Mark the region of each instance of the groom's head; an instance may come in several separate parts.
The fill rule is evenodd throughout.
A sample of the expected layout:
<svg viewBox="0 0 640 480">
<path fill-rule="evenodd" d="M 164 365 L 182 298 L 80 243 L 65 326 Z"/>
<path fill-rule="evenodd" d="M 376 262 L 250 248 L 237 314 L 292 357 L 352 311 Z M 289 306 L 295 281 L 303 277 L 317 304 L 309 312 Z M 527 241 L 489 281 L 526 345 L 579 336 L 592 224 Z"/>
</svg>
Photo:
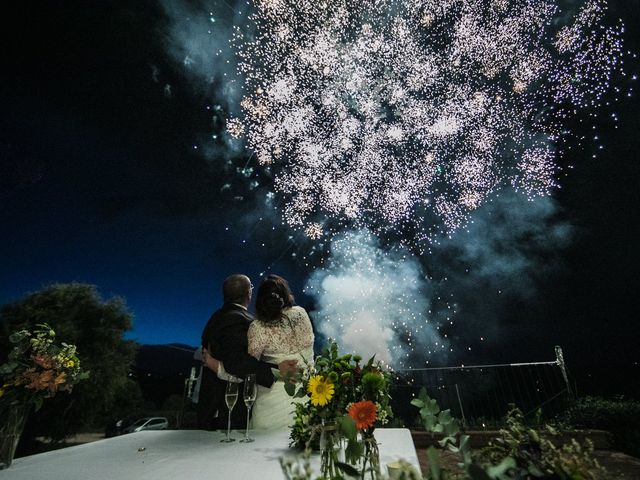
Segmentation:
<svg viewBox="0 0 640 480">
<path fill-rule="evenodd" d="M 241 274 L 235 274 L 226 278 L 223 284 L 223 297 L 225 303 L 234 303 L 246 306 L 248 306 L 251 301 L 252 287 L 249 277 Z"/>
</svg>

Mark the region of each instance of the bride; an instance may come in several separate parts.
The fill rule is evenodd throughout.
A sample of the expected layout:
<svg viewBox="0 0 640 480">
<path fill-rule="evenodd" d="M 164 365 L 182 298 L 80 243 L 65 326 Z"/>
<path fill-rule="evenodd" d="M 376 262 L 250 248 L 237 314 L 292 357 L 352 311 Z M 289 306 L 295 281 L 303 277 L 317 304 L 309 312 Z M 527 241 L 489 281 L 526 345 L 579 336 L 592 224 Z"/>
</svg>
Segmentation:
<svg viewBox="0 0 640 480">
<path fill-rule="evenodd" d="M 257 359 L 272 364 L 278 364 L 284 360 L 297 360 L 299 365 L 313 361 L 313 350 L 314 336 L 311 323 L 305 309 L 294 305 L 294 298 L 287 282 L 284 278 L 273 274 L 266 277 L 259 288 L 256 299 L 256 318 L 248 329 L 248 353 Z M 285 428 L 291 425 L 294 411 L 291 401 L 305 401 L 305 399 L 294 399 L 287 394 L 284 387 L 284 381 L 277 381 L 269 388 L 258 385 L 258 392 L 253 411 L 253 426 L 257 429 L 270 429 Z"/>
</svg>

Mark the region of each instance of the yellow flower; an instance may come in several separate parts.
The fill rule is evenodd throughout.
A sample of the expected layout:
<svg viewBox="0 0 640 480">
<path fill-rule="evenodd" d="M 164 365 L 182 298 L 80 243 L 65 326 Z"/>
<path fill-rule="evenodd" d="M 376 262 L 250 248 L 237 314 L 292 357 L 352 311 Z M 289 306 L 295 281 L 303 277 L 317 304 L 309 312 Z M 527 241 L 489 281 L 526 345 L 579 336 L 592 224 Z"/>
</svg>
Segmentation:
<svg viewBox="0 0 640 480">
<path fill-rule="evenodd" d="M 70 360 L 65 363 L 65 367 L 70 368 L 72 368 L 75 364 L 73 360 Z"/>
<path fill-rule="evenodd" d="M 316 375 L 310 379 L 307 389 L 311 396 L 311 403 L 315 406 L 326 406 L 334 394 L 334 385 L 327 379 L 320 375 Z"/>
</svg>

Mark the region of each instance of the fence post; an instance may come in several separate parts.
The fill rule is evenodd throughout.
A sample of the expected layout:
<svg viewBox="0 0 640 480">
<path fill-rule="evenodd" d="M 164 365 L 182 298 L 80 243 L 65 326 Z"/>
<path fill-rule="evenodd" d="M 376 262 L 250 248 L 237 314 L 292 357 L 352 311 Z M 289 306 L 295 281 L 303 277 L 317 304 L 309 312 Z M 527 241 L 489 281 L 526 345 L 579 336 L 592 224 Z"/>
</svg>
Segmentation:
<svg viewBox="0 0 640 480">
<path fill-rule="evenodd" d="M 570 399 L 574 399 L 573 391 L 572 391 L 568 377 L 562 349 L 560 346 L 556 345 L 555 347 L 556 359 L 556 363 L 559 367 L 563 376 L 566 386 L 568 394 Z"/>
<path fill-rule="evenodd" d="M 455 386 L 457 397 L 459 404 L 460 409 L 462 418 L 462 423 L 464 428 L 468 427 L 467 426 L 466 418 L 465 416 L 463 407 L 460 395 L 459 390 L 458 384 L 456 382 Z"/>
</svg>

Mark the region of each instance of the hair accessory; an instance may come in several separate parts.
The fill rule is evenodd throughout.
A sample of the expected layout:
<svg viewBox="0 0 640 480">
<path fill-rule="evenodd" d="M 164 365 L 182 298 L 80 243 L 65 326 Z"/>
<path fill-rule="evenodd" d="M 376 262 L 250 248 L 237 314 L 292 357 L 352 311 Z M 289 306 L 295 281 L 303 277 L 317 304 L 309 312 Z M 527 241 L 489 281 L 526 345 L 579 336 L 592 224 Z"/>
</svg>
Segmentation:
<svg viewBox="0 0 640 480">
<path fill-rule="evenodd" d="M 271 295 L 272 296 L 276 298 L 280 303 L 280 306 L 283 306 L 284 304 L 284 300 L 278 293 L 274 292 L 272 292 Z"/>
</svg>

